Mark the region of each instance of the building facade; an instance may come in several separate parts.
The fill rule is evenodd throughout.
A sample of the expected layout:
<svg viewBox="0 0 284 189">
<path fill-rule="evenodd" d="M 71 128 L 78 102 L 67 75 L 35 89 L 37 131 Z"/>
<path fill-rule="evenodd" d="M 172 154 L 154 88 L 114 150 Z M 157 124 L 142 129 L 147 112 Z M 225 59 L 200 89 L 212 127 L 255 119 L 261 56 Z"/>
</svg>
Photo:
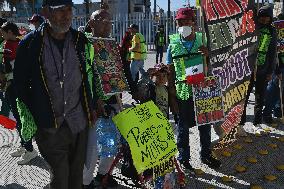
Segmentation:
<svg viewBox="0 0 284 189">
<path fill-rule="evenodd" d="M 107 3 L 109 6 L 109 10 L 111 14 L 123 14 L 140 13 L 147 13 L 151 12 L 151 1 L 149 0 L 103 0 L 103 3 Z"/>
<path fill-rule="evenodd" d="M 83 2 L 83 4 L 74 4 L 74 6 L 73 13 L 74 17 L 81 17 L 86 16 L 86 6 Z M 91 2 L 93 3 L 89 3 L 89 14 L 90 14 L 95 11 L 99 9 L 100 9 L 100 3 L 98 2 Z"/>
</svg>

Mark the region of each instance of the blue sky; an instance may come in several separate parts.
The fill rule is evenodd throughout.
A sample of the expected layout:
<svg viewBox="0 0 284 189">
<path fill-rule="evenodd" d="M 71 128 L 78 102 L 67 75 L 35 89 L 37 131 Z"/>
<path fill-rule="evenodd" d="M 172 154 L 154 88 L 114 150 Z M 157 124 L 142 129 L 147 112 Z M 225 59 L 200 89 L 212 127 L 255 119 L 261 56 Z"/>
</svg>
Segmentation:
<svg viewBox="0 0 284 189">
<path fill-rule="evenodd" d="M 187 0 L 171 0 L 171 8 L 172 10 L 176 10 L 181 7 L 183 7 L 181 6 L 187 2 Z M 164 9 L 166 11 L 168 9 L 167 6 L 167 0 L 157 0 L 157 5 Z M 82 0 L 74 0 L 75 3 L 81 3 L 84 1 Z M 190 0 L 190 4 L 192 5 L 195 5 L 195 0 Z M 91 2 L 100 2 L 100 0 L 94 0 Z M 155 1 L 151 0 L 152 4 L 152 8 L 153 6 L 153 2 Z M 157 10 L 159 10 L 158 8 L 157 6 Z M 153 8 L 152 9 L 153 11 Z"/>
</svg>

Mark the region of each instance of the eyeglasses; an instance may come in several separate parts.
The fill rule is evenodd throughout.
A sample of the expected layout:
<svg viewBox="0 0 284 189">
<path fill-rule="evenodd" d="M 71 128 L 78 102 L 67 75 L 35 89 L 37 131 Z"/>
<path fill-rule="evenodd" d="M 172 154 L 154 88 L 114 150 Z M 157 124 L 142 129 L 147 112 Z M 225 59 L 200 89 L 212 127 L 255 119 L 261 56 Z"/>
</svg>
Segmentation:
<svg viewBox="0 0 284 189">
<path fill-rule="evenodd" d="M 92 20 L 106 23 L 111 23 L 110 19 L 105 18 L 101 17 L 97 17 L 99 18 L 95 18 Z"/>
</svg>

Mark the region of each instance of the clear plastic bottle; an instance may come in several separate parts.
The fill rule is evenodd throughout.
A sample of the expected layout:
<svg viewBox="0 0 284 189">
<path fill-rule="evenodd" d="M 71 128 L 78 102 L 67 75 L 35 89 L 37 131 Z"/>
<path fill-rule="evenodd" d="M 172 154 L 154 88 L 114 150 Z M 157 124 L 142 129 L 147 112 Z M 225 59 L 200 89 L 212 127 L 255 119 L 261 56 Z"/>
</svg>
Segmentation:
<svg viewBox="0 0 284 189">
<path fill-rule="evenodd" d="M 96 123 L 97 137 L 97 143 L 98 153 L 100 157 L 113 157 L 117 155 L 118 151 L 118 147 L 120 138 L 117 130 L 116 127 L 111 118 L 99 118 Z"/>
</svg>

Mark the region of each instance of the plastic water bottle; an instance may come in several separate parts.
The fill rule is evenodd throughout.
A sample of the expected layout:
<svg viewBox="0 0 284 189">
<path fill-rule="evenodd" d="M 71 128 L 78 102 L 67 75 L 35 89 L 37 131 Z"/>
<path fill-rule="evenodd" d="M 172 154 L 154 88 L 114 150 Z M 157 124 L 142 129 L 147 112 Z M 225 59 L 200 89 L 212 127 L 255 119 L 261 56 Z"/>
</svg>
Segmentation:
<svg viewBox="0 0 284 189">
<path fill-rule="evenodd" d="M 98 153 L 100 157 L 113 157 L 117 155 L 118 151 L 119 140 L 120 138 L 117 130 L 116 127 L 111 118 L 99 118 L 97 121 L 96 125 L 97 135 L 97 145 Z"/>
<path fill-rule="evenodd" d="M 163 189 L 164 182 L 165 178 L 164 176 L 158 176 L 155 181 L 155 187 L 153 188 L 158 189 Z"/>
</svg>

